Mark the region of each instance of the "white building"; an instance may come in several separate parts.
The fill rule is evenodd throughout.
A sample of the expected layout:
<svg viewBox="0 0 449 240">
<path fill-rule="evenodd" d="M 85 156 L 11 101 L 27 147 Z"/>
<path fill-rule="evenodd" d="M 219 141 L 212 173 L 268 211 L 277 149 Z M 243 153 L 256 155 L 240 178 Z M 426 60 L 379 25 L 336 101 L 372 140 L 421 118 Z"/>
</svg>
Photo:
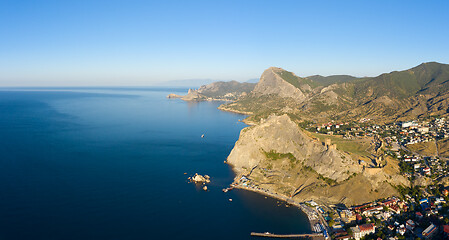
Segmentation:
<svg viewBox="0 0 449 240">
<path fill-rule="evenodd" d="M 372 223 L 370 224 L 357 225 L 356 227 L 352 227 L 351 229 L 353 232 L 353 236 L 356 240 L 360 240 L 362 238 L 367 235 L 375 232 L 375 225 Z"/>
<path fill-rule="evenodd" d="M 428 133 L 429 131 L 429 127 L 419 127 L 418 130 L 419 132 L 424 133 Z"/>
<path fill-rule="evenodd" d="M 413 123 L 411 120 L 410 122 L 406 122 L 402 123 L 402 128 L 407 128 L 413 125 Z"/>
</svg>

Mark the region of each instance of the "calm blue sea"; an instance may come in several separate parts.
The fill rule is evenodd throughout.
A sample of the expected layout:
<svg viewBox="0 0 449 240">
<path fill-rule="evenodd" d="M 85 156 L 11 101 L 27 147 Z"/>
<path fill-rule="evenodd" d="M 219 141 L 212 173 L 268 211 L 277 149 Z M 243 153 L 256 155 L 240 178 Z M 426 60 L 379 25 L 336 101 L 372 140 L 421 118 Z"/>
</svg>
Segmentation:
<svg viewBox="0 0 449 240">
<path fill-rule="evenodd" d="M 217 110 L 218 102 L 187 103 L 177 99 L 171 101 L 165 97 L 169 92 L 185 93 L 187 89 L 141 88 L 94 88 L 30 89 L 0 89 L 0 239 L 215 239 L 251 239 L 250 232 L 299 233 L 310 232 L 307 218 L 301 211 L 292 207 L 278 206 L 277 201 L 254 193 L 236 190 L 224 194 L 221 190 L 231 183 L 234 175 L 230 167 L 223 163 L 245 125 L 239 121 L 243 116 Z M 210 175 L 212 179 L 207 192 L 186 180 L 196 172 Z"/>
</svg>

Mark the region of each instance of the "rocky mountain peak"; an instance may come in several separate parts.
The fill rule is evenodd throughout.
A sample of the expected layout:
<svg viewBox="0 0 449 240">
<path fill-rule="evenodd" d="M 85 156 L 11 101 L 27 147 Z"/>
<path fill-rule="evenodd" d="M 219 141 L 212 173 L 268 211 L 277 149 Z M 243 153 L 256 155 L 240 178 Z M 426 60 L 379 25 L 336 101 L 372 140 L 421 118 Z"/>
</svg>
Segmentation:
<svg viewBox="0 0 449 240">
<path fill-rule="evenodd" d="M 275 67 L 274 66 L 270 67 L 266 70 L 269 70 L 277 72 L 281 71 L 285 71 L 285 70 L 279 67 Z"/>
<path fill-rule="evenodd" d="M 288 98 L 292 98 L 298 102 L 302 102 L 307 98 L 303 91 L 292 83 L 285 79 L 281 74 L 285 72 L 290 73 L 281 68 L 275 67 L 270 67 L 263 72 L 261 76 L 259 81 L 252 92 L 253 94 L 258 95 L 269 95 L 273 94 L 281 97 Z M 295 75 L 292 76 L 296 77 Z"/>
</svg>

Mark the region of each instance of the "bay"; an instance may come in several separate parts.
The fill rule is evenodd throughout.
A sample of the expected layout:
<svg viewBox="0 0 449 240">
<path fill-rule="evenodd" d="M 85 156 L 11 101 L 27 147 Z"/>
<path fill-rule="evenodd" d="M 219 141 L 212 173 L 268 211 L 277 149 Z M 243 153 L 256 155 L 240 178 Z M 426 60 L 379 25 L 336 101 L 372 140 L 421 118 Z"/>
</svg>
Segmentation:
<svg viewBox="0 0 449 240">
<path fill-rule="evenodd" d="M 220 102 L 187 103 L 177 99 L 166 99 L 166 95 L 173 92 L 183 94 L 187 89 L 146 88 L 23 88 L 21 89 L 0 89 L 0 239 L 251 239 L 250 232 L 299 233 L 311 232 L 306 215 L 298 209 L 278 204 L 276 200 L 250 192 L 234 190 L 224 194 L 221 190 L 232 182 L 234 175 L 231 168 L 223 163 L 238 139 L 239 133 L 246 125 L 238 121 L 246 116 L 221 111 L 217 109 Z M 200 186 L 187 182 L 187 177 L 197 173 L 210 175 L 212 179 L 207 192 L 202 190 Z"/>
</svg>

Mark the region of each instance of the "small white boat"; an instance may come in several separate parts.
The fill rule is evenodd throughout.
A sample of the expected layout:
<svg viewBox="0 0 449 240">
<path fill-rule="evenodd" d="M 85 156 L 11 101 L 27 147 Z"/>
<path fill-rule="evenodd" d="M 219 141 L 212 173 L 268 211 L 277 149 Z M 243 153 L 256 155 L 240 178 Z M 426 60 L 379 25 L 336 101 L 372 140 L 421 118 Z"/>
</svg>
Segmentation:
<svg viewBox="0 0 449 240">
<path fill-rule="evenodd" d="M 201 138 L 204 138 L 204 134 L 203 135 L 202 133 Z"/>
</svg>

